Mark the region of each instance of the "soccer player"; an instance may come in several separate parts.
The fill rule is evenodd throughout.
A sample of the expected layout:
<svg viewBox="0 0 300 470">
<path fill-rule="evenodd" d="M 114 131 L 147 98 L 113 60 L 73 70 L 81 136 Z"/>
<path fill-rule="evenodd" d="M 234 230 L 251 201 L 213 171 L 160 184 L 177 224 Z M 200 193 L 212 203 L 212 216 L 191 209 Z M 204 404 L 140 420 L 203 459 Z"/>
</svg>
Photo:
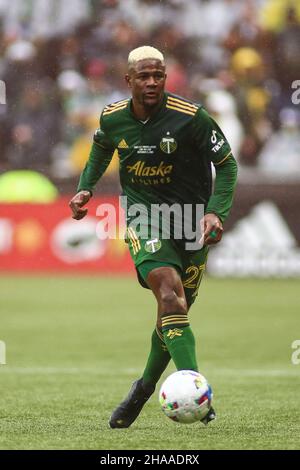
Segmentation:
<svg viewBox="0 0 300 470">
<path fill-rule="evenodd" d="M 111 428 L 126 428 L 132 424 L 153 392 L 156 384 L 172 358 L 178 370 L 198 370 L 195 347 L 195 339 L 189 322 L 188 311 L 196 297 L 205 266 L 209 245 L 220 242 L 223 231 L 223 223 L 231 208 L 237 173 L 237 166 L 229 145 L 221 130 L 202 106 L 165 91 L 166 74 L 164 58 L 161 52 L 151 46 L 143 46 L 131 51 L 128 58 L 128 72 L 125 79 L 133 97 L 105 106 L 100 118 L 100 127 L 95 133 L 88 161 L 81 175 L 77 193 L 70 202 L 73 218 L 78 220 L 84 217 L 88 210 L 84 207 L 92 196 L 96 184 L 110 163 L 114 150 L 118 150 L 120 165 L 120 179 L 123 195 L 127 196 L 127 239 L 140 284 L 152 291 L 157 301 L 157 323 L 152 335 L 150 352 L 142 377 L 134 382 L 127 397 L 113 412 L 109 422 Z M 164 204 L 170 207 L 175 203 L 184 210 L 186 204 L 194 209 L 198 204 L 204 207 L 204 216 L 201 221 L 191 218 L 193 227 L 202 224 L 202 244 L 196 245 L 197 249 L 187 249 L 185 237 L 166 236 L 159 224 L 158 235 L 154 238 L 148 233 L 138 234 L 132 225 L 133 218 L 130 209 L 136 203 L 150 209 L 154 204 Z M 203 420 L 205 425 L 216 416 L 213 408 Z M 215 166 L 216 176 L 213 190 L 211 164 Z M 145 225 L 150 223 L 145 218 Z"/>
</svg>

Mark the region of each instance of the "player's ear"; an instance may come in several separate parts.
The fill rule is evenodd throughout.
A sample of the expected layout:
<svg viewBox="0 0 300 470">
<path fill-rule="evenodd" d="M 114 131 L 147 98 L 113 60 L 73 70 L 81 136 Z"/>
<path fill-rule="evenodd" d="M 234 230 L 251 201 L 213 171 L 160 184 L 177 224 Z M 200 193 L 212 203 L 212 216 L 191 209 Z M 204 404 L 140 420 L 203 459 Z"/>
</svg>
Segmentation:
<svg viewBox="0 0 300 470">
<path fill-rule="evenodd" d="M 125 76 L 125 80 L 127 84 L 128 88 L 132 88 L 131 82 L 131 78 L 129 74 L 126 74 Z"/>
</svg>

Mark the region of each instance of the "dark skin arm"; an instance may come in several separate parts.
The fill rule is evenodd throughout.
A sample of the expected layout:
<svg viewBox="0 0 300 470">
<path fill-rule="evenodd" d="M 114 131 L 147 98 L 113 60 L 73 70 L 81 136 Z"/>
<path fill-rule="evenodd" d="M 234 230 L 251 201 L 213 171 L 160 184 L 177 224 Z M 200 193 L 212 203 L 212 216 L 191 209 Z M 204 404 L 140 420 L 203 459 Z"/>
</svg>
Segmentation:
<svg viewBox="0 0 300 470">
<path fill-rule="evenodd" d="M 77 220 L 80 220 L 85 217 L 88 211 L 88 209 L 87 208 L 83 209 L 83 206 L 90 200 L 91 196 L 91 195 L 90 191 L 83 190 L 79 192 L 71 199 L 69 203 L 69 207 L 71 208 L 73 214 L 72 217 L 73 218 Z"/>
<path fill-rule="evenodd" d="M 204 216 L 200 223 L 201 225 L 201 231 L 203 234 L 199 243 L 205 245 L 210 245 L 218 243 L 222 239 L 223 231 L 223 225 L 221 221 L 218 216 L 213 213 L 209 213 Z"/>
</svg>

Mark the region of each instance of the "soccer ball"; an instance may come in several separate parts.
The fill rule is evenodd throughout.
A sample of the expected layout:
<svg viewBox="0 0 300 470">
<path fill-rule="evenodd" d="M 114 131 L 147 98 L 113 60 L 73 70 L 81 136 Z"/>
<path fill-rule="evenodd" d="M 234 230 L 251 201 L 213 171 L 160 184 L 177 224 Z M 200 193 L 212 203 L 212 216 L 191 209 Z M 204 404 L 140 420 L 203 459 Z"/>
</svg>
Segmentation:
<svg viewBox="0 0 300 470">
<path fill-rule="evenodd" d="M 171 419 L 177 422 L 187 424 L 202 420 L 207 414 L 211 406 L 212 398 L 212 390 L 205 377 L 196 371 L 190 370 L 180 370 L 168 376 L 161 386 L 159 394 L 159 401 L 163 412 Z"/>
</svg>

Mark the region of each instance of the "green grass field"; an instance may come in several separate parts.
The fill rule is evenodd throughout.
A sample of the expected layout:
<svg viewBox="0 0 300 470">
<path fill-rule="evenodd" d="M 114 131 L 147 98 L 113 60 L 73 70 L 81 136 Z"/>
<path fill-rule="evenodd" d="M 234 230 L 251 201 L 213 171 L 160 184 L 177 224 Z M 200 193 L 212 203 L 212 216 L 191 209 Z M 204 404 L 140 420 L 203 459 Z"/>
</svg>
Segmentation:
<svg viewBox="0 0 300 470">
<path fill-rule="evenodd" d="M 1 277 L 0 319 L 0 340 L 5 341 L 7 349 L 7 365 L 0 367 L 0 449 L 7 449 L 194 449 L 300 449 L 300 366 L 291 364 L 291 343 L 300 337 L 300 306 L 298 281 L 221 280 L 205 279 L 200 289 L 199 297 L 191 312 L 191 323 L 197 339 L 197 350 L 200 370 L 209 380 L 214 390 L 214 403 L 219 418 L 205 428 L 200 422 L 192 425 L 180 425 L 167 419 L 160 410 L 158 402 L 158 389 L 132 427 L 125 430 L 111 430 L 107 425 L 110 413 L 127 392 L 132 381 L 141 375 L 148 352 L 150 335 L 154 326 L 156 306 L 150 292 L 141 288 L 134 279 L 116 279 L 64 277 Z M 171 364 L 164 376 L 176 369 Z"/>
</svg>

